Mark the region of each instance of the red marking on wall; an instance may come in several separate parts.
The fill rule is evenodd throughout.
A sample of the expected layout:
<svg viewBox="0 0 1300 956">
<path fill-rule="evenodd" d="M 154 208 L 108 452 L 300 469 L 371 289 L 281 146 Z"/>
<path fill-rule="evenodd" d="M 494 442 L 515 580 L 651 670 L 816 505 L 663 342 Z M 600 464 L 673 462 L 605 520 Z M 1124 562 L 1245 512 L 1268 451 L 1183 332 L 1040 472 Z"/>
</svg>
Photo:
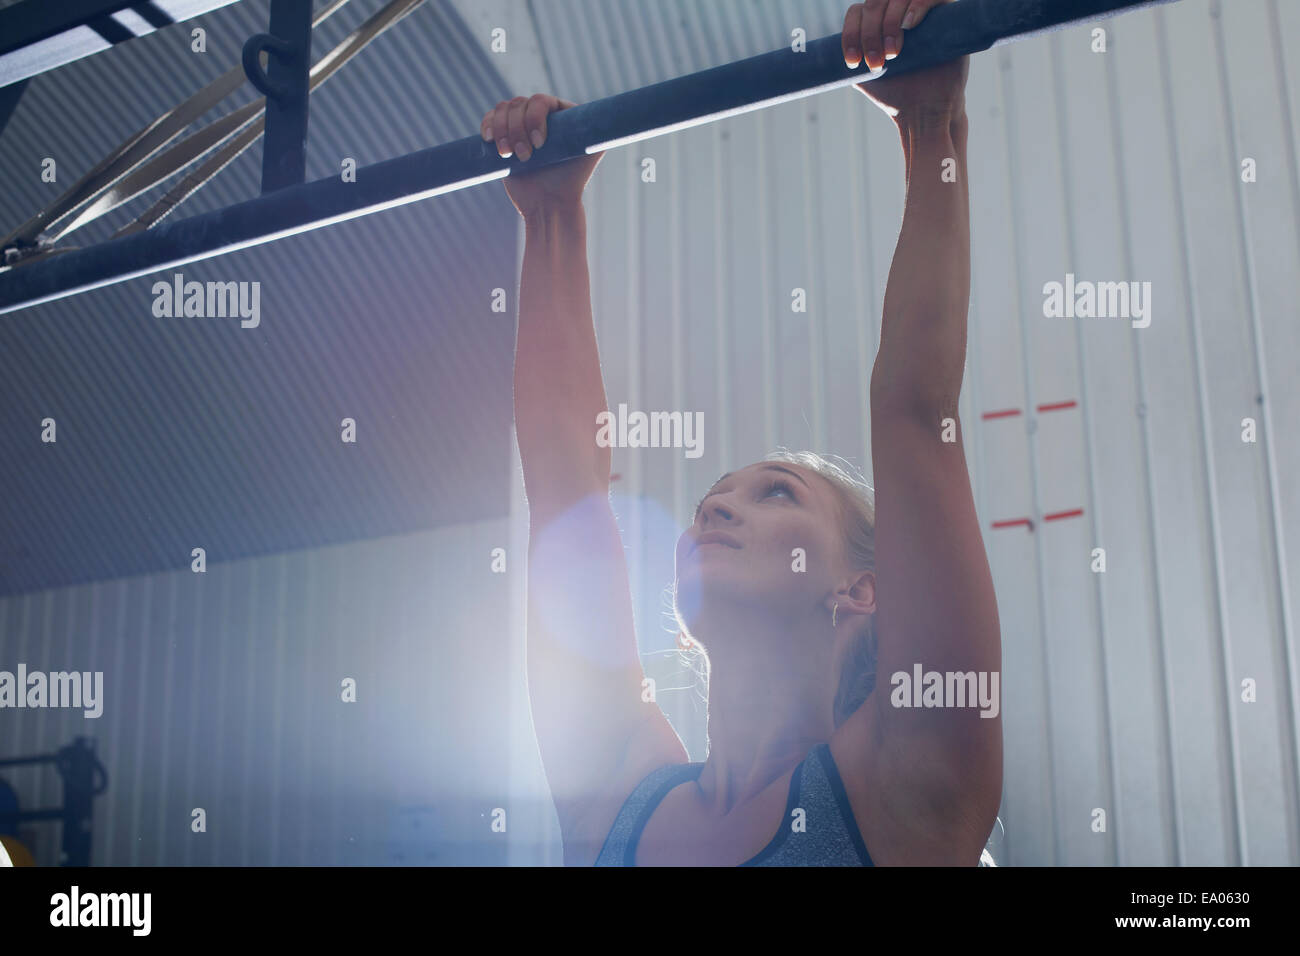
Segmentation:
<svg viewBox="0 0 1300 956">
<path fill-rule="evenodd" d="M 992 522 L 992 529 L 999 529 L 1023 526 L 1027 527 L 1030 531 L 1034 531 L 1034 522 L 1028 518 L 1017 518 Z M 1065 400 L 1057 402 L 1040 404 L 1035 407 L 1038 412 L 1043 412 L 1061 410 L 1077 407 L 1077 400 Z M 986 420 L 999 418 L 1019 416 L 1022 412 L 1018 409 L 1006 409 L 983 413 L 982 418 Z M 1082 508 L 1048 514 L 1043 516 L 1043 521 L 1050 521 L 1079 516 L 1084 513 Z"/>
<path fill-rule="evenodd" d="M 1007 519 L 992 522 L 992 528 L 998 529 L 1021 526 L 1026 526 L 1031 532 L 1034 528 L 1033 520 L 1026 518 L 1019 518 L 1017 519 Z M 1083 515 L 1083 509 L 1079 508 L 1066 511 L 1052 513 L 1043 516 L 1045 522 Z"/>
<path fill-rule="evenodd" d="M 621 474 L 617 473 L 612 473 L 609 479 L 611 483 L 617 481 L 621 478 Z"/>
<path fill-rule="evenodd" d="M 994 521 L 992 527 L 996 529 L 1002 528 L 1013 527 L 1023 525 L 1033 531 L 1033 524 L 1031 520 L 1027 518 L 1020 518 L 1018 519 L 1008 519 L 1000 521 Z"/>
<path fill-rule="evenodd" d="M 1037 411 L 1042 412 L 1060 410 L 1077 407 L 1077 400 L 1066 400 L 1059 402 L 1041 404 L 1035 407 Z M 981 417 L 985 420 L 1018 416 L 1022 414 L 1021 410 L 1017 408 L 1000 410 L 983 413 Z"/>
</svg>

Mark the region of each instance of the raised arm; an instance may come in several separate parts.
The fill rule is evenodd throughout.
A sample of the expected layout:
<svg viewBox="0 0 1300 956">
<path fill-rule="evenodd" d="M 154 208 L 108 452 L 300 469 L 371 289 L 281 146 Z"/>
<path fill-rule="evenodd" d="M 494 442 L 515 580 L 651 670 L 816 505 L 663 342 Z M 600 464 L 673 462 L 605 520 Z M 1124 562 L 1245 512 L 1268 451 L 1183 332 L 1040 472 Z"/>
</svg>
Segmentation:
<svg viewBox="0 0 1300 956">
<path fill-rule="evenodd" d="M 642 669 L 638 657 L 626 560 L 609 499 L 611 451 L 596 444 L 597 417 L 607 406 L 592 316 L 582 192 L 600 157 L 596 155 L 505 179 L 506 190 L 526 224 L 514 373 L 515 423 L 530 517 L 528 562 L 526 658 L 530 702 L 543 763 L 564 838 L 566 863 L 587 856 L 587 818 L 627 795 L 618 791 L 632 738 L 661 741 L 663 762 L 669 762 L 676 737 L 656 705 L 641 703 Z M 526 164 L 534 146 L 544 144 L 548 114 L 575 105 L 548 95 L 504 102 L 484 117 L 481 132 L 505 156 L 515 151 Z"/>
<path fill-rule="evenodd" d="M 1001 793 L 1002 747 L 1000 709 L 984 711 L 972 700 L 964 707 L 897 707 L 893 674 L 921 671 L 981 675 L 1000 690 L 1000 627 L 992 579 L 979 527 L 963 449 L 958 404 L 966 352 L 970 281 L 970 230 L 964 87 L 969 66 L 965 58 L 930 70 L 863 84 L 860 88 L 892 117 L 901 137 L 906 169 L 905 211 L 885 294 L 880 344 L 870 388 L 873 470 L 876 495 L 876 568 L 877 686 L 868 705 L 855 715 L 868 754 L 868 779 L 889 783 L 875 788 L 882 840 L 894 843 L 871 851 L 908 862 L 943 862 L 945 852 L 973 865 L 995 821 Z M 904 37 L 899 24 L 909 4 L 871 2 L 850 7 L 843 35 L 846 59 L 866 51 L 873 69 L 886 63 L 887 37 Z M 934 0 L 912 0 L 912 12 L 924 15 Z"/>
</svg>

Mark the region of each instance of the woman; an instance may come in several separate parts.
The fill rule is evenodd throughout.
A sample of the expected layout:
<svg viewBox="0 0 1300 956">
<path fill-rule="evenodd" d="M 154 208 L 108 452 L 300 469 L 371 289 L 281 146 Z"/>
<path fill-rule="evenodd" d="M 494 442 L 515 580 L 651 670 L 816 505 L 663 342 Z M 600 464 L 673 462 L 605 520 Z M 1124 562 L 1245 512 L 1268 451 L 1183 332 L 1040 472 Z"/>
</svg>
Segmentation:
<svg viewBox="0 0 1300 956">
<path fill-rule="evenodd" d="M 527 669 L 536 733 L 562 832 L 566 865 L 975 865 L 997 817 L 1002 775 L 1001 721 L 974 706 L 919 706 L 901 682 L 916 671 L 995 676 L 1000 664 L 999 620 L 957 423 L 969 297 L 969 228 L 964 90 L 969 63 L 962 61 L 857 87 L 892 117 L 901 135 L 907 173 L 905 213 L 884 301 L 881 341 L 870 392 L 876 509 L 869 488 L 817 455 L 778 455 L 725 475 L 708 492 L 676 549 L 676 614 L 686 636 L 706 649 L 710 666 L 707 760 L 694 765 L 642 681 L 622 542 L 609 504 L 610 450 L 595 442 L 597 415 L 607 409 L 592 319 L 582 192 L 601 156 L 594 155 L 504 180 L 526 232 L 514 377 L 516 425 L 530 515 Z M 901 48 L 903 30 L 920 22 L 937 0 L 870 0 L 849 7 L 841 40 L 847 64 L 878 69 Z M 502 101 L 482 119 L 482 136 L 524 163 L 546 139 L 548 114 L 575 105 L 549 95 Z M 873 692 L 877 671 L 896 685 Z"/>
</svg>

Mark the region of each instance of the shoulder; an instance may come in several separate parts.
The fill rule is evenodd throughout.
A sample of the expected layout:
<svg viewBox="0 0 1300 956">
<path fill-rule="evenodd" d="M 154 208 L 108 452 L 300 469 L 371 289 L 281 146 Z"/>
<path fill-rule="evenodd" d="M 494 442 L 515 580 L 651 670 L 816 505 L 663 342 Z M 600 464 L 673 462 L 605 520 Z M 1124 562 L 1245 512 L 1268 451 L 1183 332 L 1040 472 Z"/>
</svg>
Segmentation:
<svg viewBox="0 0 1300 956">
<path fill-rule="evenodd" d="M 977 865 L 991 829 L 984 827 L 982 810 L 961 799 L 960 795 L 942 794 L 915 781 L 925 777 L 898 772 L 899 749 L 882 739 L 875 720 L 876 710 L 869 699 L 833 733 L 828 749 L 841 779 L 859 832 L 872 859 L 878 865 Z"/>
<path fill-rule="evenodd" d="M 595 863 L 625 809 L 631 811 L 630 803 L 633 796 L 644 799 L 656 780 L 673 776 L 692 766 L 684 747 L 665 722 L 661 725 L 657 722 L 650 722 L 631 739 L 622 760 L 599 795 L 579 814 L 569 821 L 561 820 L 565 865 L 590 866 Z"/>
</svg>

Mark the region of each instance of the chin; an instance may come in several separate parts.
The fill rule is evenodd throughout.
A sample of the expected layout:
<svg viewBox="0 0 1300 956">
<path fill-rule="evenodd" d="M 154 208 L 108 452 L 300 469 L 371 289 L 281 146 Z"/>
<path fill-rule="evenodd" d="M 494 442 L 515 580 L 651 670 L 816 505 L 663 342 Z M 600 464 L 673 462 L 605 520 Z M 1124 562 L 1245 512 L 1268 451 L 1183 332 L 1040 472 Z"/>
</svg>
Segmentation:
<svg viewBox="0 0 1300 956">
<path fill-rule="evenodd" d="M 685 624 L 688 630 L 694 630 L 715 615 L 727 615 L 732 607 L 751 604 L 759 598 L 754 592 L 754 583 L 751 576 L 728 574 L 720 570 L 695 565 L 677 574 L 674 590 L 674 609 L 679 620 Z"/>
</svg>

